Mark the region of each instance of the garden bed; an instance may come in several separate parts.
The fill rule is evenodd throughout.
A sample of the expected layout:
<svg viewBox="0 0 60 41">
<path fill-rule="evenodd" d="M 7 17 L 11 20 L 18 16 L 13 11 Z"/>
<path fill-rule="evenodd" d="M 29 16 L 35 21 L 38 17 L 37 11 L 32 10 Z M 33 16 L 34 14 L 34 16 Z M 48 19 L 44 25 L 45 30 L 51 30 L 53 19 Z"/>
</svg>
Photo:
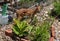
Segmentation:
<svg viewBox="0 0 60 41">
<path fill-rule="evenodd" d="M 14 23 L 10 24 L 1 27 L 1 31 L 0 32 L 1 32 L 1 35 L 0 36 L 1 38 L 0 39 L 1 39 L 1 41 L 49 41 L 50 37 L 51 37 L 51 40 L 50 41 L 52 41 L 54 36 L 55 36 L 52 34 L 51 33 L 53 33 L 51 29 L 51 26 L 53 22 L 53 20 L 50 17 L 45 15 L 45 13 L 42 14 L 42 15 L 38 15 L 37 14 L 34 16 L 32 21 L 30 21 L 31 19 L 26 19 L 22 21 L 16 20 L 14 19 Z M 40 14 L 39 12 L 38 14 Z M 52 35 L 53 37 L 51 37 Z M 31 22 L 29 23 L 29 22 Z M 50 30 L 51 30 L 51 31 Z"/>
</svg>

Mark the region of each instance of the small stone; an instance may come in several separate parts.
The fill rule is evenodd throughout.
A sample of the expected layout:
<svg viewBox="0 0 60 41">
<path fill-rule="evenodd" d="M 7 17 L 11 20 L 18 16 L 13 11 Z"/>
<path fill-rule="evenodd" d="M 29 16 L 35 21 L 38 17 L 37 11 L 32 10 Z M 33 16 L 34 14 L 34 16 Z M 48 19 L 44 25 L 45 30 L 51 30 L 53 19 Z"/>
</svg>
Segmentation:
<svg viewBox="0 0 60 41">
<path fill-rule="evenodd" d="M 5 30 L 5 34 L 8 36 L 12 36 L 13 34 L 11 29 L 7 29 L 9 30 Z"/>
<path fill-rule="evenodd" d="M 60 35 L 56 35 L 58 36 L 56 37 L 60 39 Z"/>
<path fill-rule="evenodd" d="M 35 17 L 37 16 L 36 14 Z"/>
<path fill-rule="evenodd" d="M 54 41 L 54 37 L 52 37 L 48 40 L 50 41 Z"/>
<path fill-rule="evenodd" d="M 45 20 L 46 20 L 46 18 L 42 19 Z"/>
<path fill-rule="evenodd" d="M 55 27 L 53 25 L 51 29 L 52 35 L 54 38 L 55 36 Z"/>
<path fill-rule="evenodd" d="M 0 37 L 1 38 L 2 38 L 1 34 Z"/>
<path fill-rule="evenodd" d="M 0 39 L 0 41 L 5 41 L 2 39 Z"/>
<path fill-rule="evenodd" d="M 21 39 L 23 41 L 29 41 L 31 40 Z"/>
<path fill-rule="evenodd" d="M 60 22 L 58 22 L 58 25 L 60 25 Z"/>
<path fill-rule="evenodd" d="M 46 15 L 48 12 L 49 11 L 45 11 Z"/>
<path fill-rule="evenodd" d="M 57 28 L 57 31 L 60 32 L 60 28 Z"/>
<path fill-rule="evenodd" d="M 50 10 L 54 9 L 52 8 L 51 6 Z"/>
</svg>

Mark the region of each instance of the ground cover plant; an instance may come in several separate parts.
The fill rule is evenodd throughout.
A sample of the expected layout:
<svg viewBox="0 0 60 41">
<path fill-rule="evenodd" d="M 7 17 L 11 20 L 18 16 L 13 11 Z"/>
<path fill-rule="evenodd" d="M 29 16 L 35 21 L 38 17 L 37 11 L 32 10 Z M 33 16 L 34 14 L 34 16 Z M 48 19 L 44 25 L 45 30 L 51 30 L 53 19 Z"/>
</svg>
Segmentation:
<svg viewBox="0 0 60 41">
<path fill-rule="evenodd" d="M 54 5 L 55 9 L 54 7 L 54 11 L 58 14 L 56 15 L 60 15 L 60 2 L 55 2 Z"/>
<path fill-rule="evenodd" d="M 40 27 L 39 25 L 37 26 L 31 25 L 29 24 L 25 21 L 19 22 L 21 21 L 15 20 L 14 20 L 16 24 L 14 25 L 13 26 L 13 32 L 16 34 L 21 38 L 23 36 L 24 37 L 28 37 L 29 40 L 34 41 L 48 41 L 50 37 L 50 31 L 49 33 L 50 29 L 51 24 L 47 21 L 45 21 Z"/>
<path fill-rule="evenodd" d="M 52 17 L 59 18 L 60 18 L 60 1 L 56 1 L 58 0 L 54 1 L 53 6 L 54 4 L 54 8 L 51 13 Z"/>
<path fill-rule="evenodd" d="M 51 23 L 50 25 L 48 22 L 44 22 L 41 26 L 37 26 L 33 28 L 32 33 L 33 31 L 33 35 L 31 36 L 30 36 L 32 41 L 48 41 L 50 37 L 50 31 L 49 33 Z"/>
<path fill-rule="evenodd" d="M 27 23 L 25 21 L 21 22 L 17 20 L 14 19 L 15 23 L 13 26 L 13 29 L 14 33 L 21 37 L 29 33 L 26 31 L 27 25 Z"/>
</svg>

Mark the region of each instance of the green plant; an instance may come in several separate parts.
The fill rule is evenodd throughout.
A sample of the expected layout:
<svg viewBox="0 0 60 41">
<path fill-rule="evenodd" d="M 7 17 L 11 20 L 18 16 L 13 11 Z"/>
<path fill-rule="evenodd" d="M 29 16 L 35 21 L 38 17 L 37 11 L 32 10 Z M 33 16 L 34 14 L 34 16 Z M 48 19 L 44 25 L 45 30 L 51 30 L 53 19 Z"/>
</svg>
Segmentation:
<svg viewBox="0 0 60 41">
<path fill-rule="evenodd" d="M 51 24 L 52 23 L 50 23 L 47 21 L 45 21 L 40 27 L 39 25 L 37 26 L 31 25 L 26 23 L 28 22 L 24 21 L 21 22 L 17 20 L 15 20 L 13 21 L 17 24 L 13 25 L 13 32 L 21 37 L 25 35 L 27 35 L 30 40 L 31 38 L 31 41 L 48 41 L 50 37 L 50 32 L 49 32 Z"/>
<path fill-rule="evenodd" d="M 37 25 L 38 20 L 37 17 L 34 16 L 31 22 L 29 23 L 32 25 Z"/>
<path fill-rule="evenodd" d="M 26 3 L 35 2 L 35 0 L 20 0 L 20 2 L 21 4 Z"/>
<path fill-rule="evenodd" d="M 49 32 L 51 23 L 50 25 L 48 22 L 44 22 L 41 26 L 38 26 L 34 27 L 31 33 L 34 33 L 32 34 L 34 35 L 30 34 L 32 35 L 30 36 L 32 41 L 48 41 L 50 37 L 50 33 Z"/>
<path fill-rule="evenodd" d="M 55 6 L 54 10 L 56 13 L 56 15 L 60 15 L 60 2 L 54 2 L 54 8 Z"/>
<path fill-rule="evenodd" d="M 27 22 L 25 21 L 20 22 L 19 20 L 14 19 L 15 24 L 13 25 L 13 29 L 12 27 L 14 33 L 21 37 L 27 35 L 28 33 L 26 30 L 27 26 Z"/>
</svg>

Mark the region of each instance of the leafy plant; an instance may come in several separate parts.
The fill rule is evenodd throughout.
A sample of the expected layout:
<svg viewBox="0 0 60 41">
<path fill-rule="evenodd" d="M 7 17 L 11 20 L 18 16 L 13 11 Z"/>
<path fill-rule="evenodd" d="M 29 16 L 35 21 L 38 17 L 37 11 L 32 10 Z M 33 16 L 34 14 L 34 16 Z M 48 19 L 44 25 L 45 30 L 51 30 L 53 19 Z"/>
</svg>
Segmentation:
<svg viewBox="0 0 60 41">
<path fill-rule="evenodd" d="M 56 15 L 60 15 L 60 2 L 54 2 L 54 8 L 55 6 L 54 10 L 56 13 Z"/>
<path fill-rule="evenodd" d="M 50 37 L 50 33 L 49 32 L 51 24 L 47 21 L 46 21 L 40 26 L 34 26 L 26 23 L 28 22 L 24 21 L 21 22 L 17 20 L 15 20 L 13 21 L 17 24 L 13 25 L 13 32 L 21 37 L 25 35 L 28 35 L 28 38 L 32 40 L 30 41 L 48 41 Z"/>
<path fill-rule="evenodd" d="M 37 25 L 38 19 L 37 21 L 37 17 L 34 16 L 31 22 L 29 23 L 32 25 Z"/>
<path fill-rule="evenodd" d="M 13 29 L 12 27 L 14 33 L 21 37 L 28 34 L 28 32 L 26 30 L 27 26 L 27 22 L 25 21 L 21 22 L 18 20 L 14 19 L 15 24 L 13 25 Z"/>
<path fill-rule="evenodd" d="M 34 2 L 36 0 L 20 0 L 20 2 L 21 4 L 26 3 Z"/>
<path fill-rule="evenodd" d="M 48 40 L 50 37 L 49 28 L 51 24 L 47 23 L 49 22 L 43 22 L 45 23 L 40 26 L 38 26 L 34 27 L 31 33 L 33 32 L 33 34 L 34 35 L 30 36 L 32 41 L 48 41 Z M 34 30 L 34 28 L 35 28 L 35 29 Z M 32 40 L 32 38 L 33 38 L 33 39 Z"/>
</svg>

